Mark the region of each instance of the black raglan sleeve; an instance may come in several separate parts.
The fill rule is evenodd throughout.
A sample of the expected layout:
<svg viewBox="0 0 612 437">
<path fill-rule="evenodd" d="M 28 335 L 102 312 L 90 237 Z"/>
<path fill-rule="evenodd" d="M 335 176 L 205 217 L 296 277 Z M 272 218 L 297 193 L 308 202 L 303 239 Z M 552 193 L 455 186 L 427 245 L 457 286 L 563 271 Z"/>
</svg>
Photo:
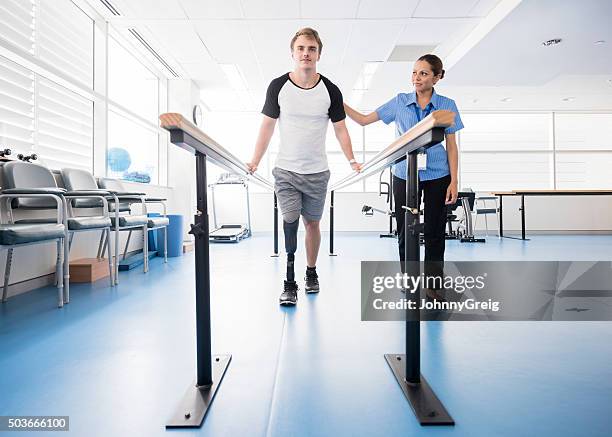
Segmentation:
<svg viewBox="0 0 612 437">
<path fill-rule="evenodd" d="M 330 105 L 328 113 L 331 121 L 334 123 L 345 119 L 346 115 L 343 104 L 343 97 L 341 92 L 338 87 L 326 78 L 322 76 L 322 79 L 328 91 L 330 98 Z"/>
<path fill-rule="evenodd" d="M 278 119 L 280 115 L 280 107 L 278 101 L 278 97 L 281 89 L 288 79 L 288 73 L 282 76 L 273 80 L 268 87 L 266 95 L 266 99 L 263 108 L 261 112 L 265 115 L 274 119 Z"/>
</svg>

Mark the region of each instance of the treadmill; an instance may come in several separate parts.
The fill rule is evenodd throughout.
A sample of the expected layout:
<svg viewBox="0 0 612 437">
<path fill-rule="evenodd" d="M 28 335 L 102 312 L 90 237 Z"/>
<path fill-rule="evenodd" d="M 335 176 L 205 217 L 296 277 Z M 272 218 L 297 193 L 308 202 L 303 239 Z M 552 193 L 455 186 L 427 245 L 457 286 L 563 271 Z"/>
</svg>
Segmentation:
<svg viewBox="0 0 612 437">
<path fill-rule="evenodd" d="M 251 237 L 250 203 L 248 185 L 245 178 L 229 173 L 222 173 L 217 181 L 208 185 L 210 189 L 211 195 L 214 230 L 209 232 L 209 241 L 217 243 L 237 243 L 246 238 Z M 222 224 L 218 225 L 215 204 L 215 188 L 224 185 L 242 185 L 245 189 L 246 194 L 247 216 L 247 224 Z"/>
</svg>

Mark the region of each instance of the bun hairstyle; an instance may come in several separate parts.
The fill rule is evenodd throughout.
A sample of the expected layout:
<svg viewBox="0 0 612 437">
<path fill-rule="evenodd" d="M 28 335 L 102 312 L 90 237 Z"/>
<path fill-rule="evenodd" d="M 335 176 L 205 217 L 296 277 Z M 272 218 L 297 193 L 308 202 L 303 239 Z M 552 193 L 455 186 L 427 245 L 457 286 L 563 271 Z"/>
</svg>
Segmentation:
<svg viewBox="0 0 612 437">
<path fill-rule="evenodd" d="M 425 54 L 418 59 L 418 61 L 423 61 L 427 62 L 430 66 L 435 76 L 440 76 L 440 79 L 444 78 L 445 72 L 443 68 L 443 64 L 441 60 L 438 56 L 431 54 Z"/>
</svg>

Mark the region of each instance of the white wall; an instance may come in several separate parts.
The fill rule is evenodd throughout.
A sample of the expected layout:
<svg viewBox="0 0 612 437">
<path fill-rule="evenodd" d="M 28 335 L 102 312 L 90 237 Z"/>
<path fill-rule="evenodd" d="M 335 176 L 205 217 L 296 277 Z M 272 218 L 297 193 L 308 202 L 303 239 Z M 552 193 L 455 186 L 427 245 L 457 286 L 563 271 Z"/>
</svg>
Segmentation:
<svg viewBox="0 0 612 437">
<path fill-rule="evenodd" d="M 546 231 L 575 232 L 612 232 L 612 196 L 549 196 L 547 197 L 527 197 L 525 202 L 526 206 L 526 226 L 528 232 Z M 384 232 L 388 231 L 388 218 L 376 212 L 372 217 L 364 217 L 361 212 L 363 204 L 386 210 L 385 199 L 376 193 L 357 193 L 341 192 L 335 194 L 334 215 L 334 226 L 336 231 L 363 231 Z M 246 204 L 243 193 L 235 187 L 222 187 L 217 188 L 216 204 L 219 223 L 246 223 Z M 273 230 L 273 198 L 271 193 L 251 193 L 251 214 L 252 228 L 254 232 L 264 232 Z M 521 229 L 520 208 L 520 197 L 504 197 L 504 231 L 517 231 Z M 328 194 L 321 229 L 326 232 L 329 228 L 329 196 Z M 476 231 L 485 231 L 485 216 L 480 216 L 476 225 Z M 494 215 L 489 215 L 489 232 L 496 229 L 497 225 Z"/>
<path fill-rule="evenodd" d="M 195 160 L 192 154 L 177 146 L 169 144 L 167 157 L 168 167 L 168 185 L 173 189 L 173 196 L 169 203 L 174 214 L 182 214 L 185 218 L 184 239 L 187 240 L 192 238 L 187 233 L 189 229 L 188 224 L 193 222 L 193 216 L 195 212 L 196 199 L 195 182 Z M 193 81 L 181 79 L 168 80 L 168 112 L 178 112 L 191 121 L 193 106 L 200 102 L 199 89 Z"/>
</svg>

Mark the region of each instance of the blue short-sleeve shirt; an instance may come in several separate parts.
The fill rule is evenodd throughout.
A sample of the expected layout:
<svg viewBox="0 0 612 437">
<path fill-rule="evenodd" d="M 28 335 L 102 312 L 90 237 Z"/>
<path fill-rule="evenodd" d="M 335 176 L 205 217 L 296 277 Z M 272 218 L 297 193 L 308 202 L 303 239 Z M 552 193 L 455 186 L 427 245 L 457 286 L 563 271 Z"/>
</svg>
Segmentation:
<svg viewBox="0 0 612 437">
<path fill-rule="evenodd" d="M 380 120 L 387 124 L 395 121 L 396 129 L 396 135 L 400 136 L 410 129 L 434 110 L 452 110 L 455 114 L 454 124 L 445 130 L 445 134 L 453 134 L 464 127 L 454 100 L 437 94 L 434 88 L 431 100 L 424 110 L 417 103 L 416 92 L 408 93 L 401 93 L 378 108 L 376 112 Z M 426 170 L 419 170 L 419 180 L 423 181 L 437 179 L 450 174 L 447 152 L 441 142 L 426 149 L 427 161 Z M 395 176 L 406 179 L 407 165 L 405 160 L 392 166 L 392 171 Z"/>
</svg>

